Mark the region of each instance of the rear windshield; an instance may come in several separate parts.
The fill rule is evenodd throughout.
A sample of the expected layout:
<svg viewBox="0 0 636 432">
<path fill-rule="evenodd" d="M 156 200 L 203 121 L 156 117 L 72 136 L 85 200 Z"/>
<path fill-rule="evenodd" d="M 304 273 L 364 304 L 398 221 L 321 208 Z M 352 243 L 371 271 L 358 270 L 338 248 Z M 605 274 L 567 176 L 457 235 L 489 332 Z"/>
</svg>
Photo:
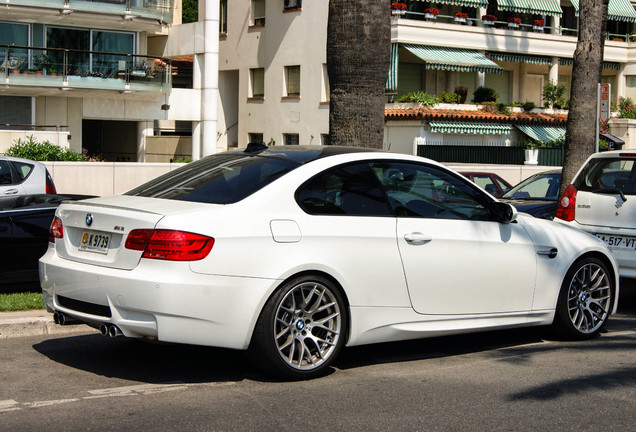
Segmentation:
<svg viewBox="0 0 636 432">
<path fill-rule="evenodd" d="M 630 158 L 621 158 L 617 156 L 616 158 L 599 158 L 591 159 L 573 184 L 577 190 L 593 192 L 601 190 L 606 190 L 614 188 L 620 189 L 626 195 L 632 195 L 636 194 L 636 159 Z"/>
<path fill-rule="evenodd" d="M 141 196 L 215 204 L 226 204 L 238 202 L 299 166 L 300 162 L 281 157 L 261 155 L 251 155 L 238 153 L 223 153 L 207 157 L 159 177 L 128 192 L 124 195 Z"/>
</svg>

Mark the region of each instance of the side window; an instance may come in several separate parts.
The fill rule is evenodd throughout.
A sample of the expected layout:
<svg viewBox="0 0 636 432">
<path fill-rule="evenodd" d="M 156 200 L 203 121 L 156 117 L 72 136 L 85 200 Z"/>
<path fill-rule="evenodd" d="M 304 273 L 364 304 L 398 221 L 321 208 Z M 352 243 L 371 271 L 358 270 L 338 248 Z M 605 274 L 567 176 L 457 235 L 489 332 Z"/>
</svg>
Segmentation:
<svg viewBox="0 0 636 432">
<path fill-rule="evenodd" d="M 374 163 L 373 169 L 383 186 L 396 215 L 403 217 L 420 217 L 442 219 L 489 220 L 491 217 L 487 207 L 488 197 L 468 182 L 448 172 L 432 166 L 417 164 L 390 162 Z"/>
<path fill-rule="evenodd" d="M 24 181 L 31 173 L 34 167 L 34 165 L 25 163 L 17 162 L 12 162 L 13 165 L 18 175 L 19 179 L 20 182 Z"/>
<path fill-rule="evenodd" d="M 299 188 L 296 194 L 296 201 L 305 212 L 315 215 L 343 215 L 366 216 L 391 216 L 392 212 L 388 204 L 377 180 L 367 163 L 362 163 L 339 167 L 325 172 L 318 175 Z"/>
<path fill-rule="evenodd" d="M 11 169 L 9 163 L 5 161 L 0 161 L 0 185 L 8 185 L 13 184 Z"/>
</svg>

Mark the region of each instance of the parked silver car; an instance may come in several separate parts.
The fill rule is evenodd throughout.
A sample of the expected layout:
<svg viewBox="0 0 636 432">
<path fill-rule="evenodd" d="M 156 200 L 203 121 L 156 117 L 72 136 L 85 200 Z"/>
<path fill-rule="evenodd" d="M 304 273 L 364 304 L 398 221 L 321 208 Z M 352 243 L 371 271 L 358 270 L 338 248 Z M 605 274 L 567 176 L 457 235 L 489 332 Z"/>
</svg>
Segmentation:
<svg viewBox="0 0 636 432">
<path fill-rule="evenodd" d="M 45 165 L 39 162 L 25 159 L 6 156 L 0 156 L 0 197 L 39 194 L 56 194 L 56 189 L 53 180 Z"/>
</svg>

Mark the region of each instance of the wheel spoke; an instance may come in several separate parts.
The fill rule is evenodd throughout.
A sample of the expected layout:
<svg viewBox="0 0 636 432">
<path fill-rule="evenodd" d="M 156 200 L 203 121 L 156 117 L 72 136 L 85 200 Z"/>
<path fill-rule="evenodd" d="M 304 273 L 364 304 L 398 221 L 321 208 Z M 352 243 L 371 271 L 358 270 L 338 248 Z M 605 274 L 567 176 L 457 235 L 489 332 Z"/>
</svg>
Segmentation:
<svg viewBox="0 0 636 432">
<path fill-rule="evenodd" d="M 329 359 L 339 344 L 342 323 L 340 306 L 334 292 L 325 285 L 314 282 L 305 282 L 293 287 L 280 302 L 274 318 L 274 339 L 281 358 L 291 367 L 301 370 L 311 370 L 317 368 Z"/>
<path fill-rule="evenodd" d="M 611 302 L 611 288 L 606 274 L 602 267 L 596 264 L 589 263 L 582 266 L 572 278 L 568 291 L 567 306 L 571 323 L 578 331 L 585 334 L 594 332 L 600 328 L 606 320 Z"/>
</svg>

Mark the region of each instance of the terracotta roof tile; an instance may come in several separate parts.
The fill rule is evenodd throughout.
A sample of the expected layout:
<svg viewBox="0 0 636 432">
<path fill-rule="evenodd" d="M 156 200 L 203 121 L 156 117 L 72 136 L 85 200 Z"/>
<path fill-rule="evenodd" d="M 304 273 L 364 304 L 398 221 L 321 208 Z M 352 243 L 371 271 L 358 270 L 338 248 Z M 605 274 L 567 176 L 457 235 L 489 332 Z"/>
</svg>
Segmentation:
<svg viewBox="0 0 636 432">
<path fill-rule="evenodd" d="M 418 120 L 459 121 L 468 122 L 497 123 L 528 124 L 555 125 L 564 126 L 567 120 L 567 114 L 531 113 L 526 112 L 516 113 L 512 113 L 508 115 L 500 113 L 493 113 L 483 109 L 474 110 L 450 109 L 427 107 L 422 106 L 418 107 L 389 107 L 385 108 L 385 121 Z"/>
</svg>

